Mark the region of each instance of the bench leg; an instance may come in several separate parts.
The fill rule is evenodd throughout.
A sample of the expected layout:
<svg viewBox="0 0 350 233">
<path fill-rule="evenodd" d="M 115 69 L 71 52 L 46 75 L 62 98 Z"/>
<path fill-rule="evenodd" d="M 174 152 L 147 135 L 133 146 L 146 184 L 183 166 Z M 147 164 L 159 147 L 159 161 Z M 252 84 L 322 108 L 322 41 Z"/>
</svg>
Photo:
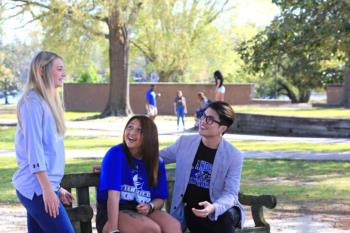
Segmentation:
<svg viewBox="0 0 350 233">
<path fill-rule="evenodd" d="M 92 226 L 91 222 L 81 222 L 80 225 L 80 229 L 81 229 L 80 233 L 92 233 Z"/>
<path fill-rule="evenodd" d="M 256 206 L 252 206 L 251 209 L 253 219 L 256 227 L 261 226 L 266 228 L 268 233 L 270 233 L 270 226 L 266 221 L 264 217 L 263 210 L 263 206 L 258 205 Z"/>
</svg>

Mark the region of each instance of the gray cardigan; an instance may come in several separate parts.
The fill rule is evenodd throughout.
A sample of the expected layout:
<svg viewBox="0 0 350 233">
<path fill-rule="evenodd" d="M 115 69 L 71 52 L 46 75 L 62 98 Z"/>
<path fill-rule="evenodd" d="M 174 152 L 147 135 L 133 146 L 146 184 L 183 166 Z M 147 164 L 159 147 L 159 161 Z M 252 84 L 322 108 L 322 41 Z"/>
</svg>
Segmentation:
<svg viewBox="0 0 350 233">
<path fill-rule="evenodd" d="M 241 152 L 234 147 L 228 142 L 222 138 L 216 153 L 215 159 L 214 160 L 209 189 L 210 200 L 215 207 L 215 212 L 209 216 L 209 220 L 217 220 L 220 215 L 221 215 L 234 205 L 240 208 L 242 217 L 241 226 L 243 226 L 245 219 L 243 208 L 239 202 L 238 197 L 243 159 Z M 184 215 L 184 206 L 182 200 L 186 190 L 190 175 L 193 161 L 201 141 L 201 135 L 188 135 L 186 136 L 182 136 L 172 145 L 160 151 L 160 156 L 164 159 L 165 163 L 172 163 L 176 162 L 176 172 L 174 190 L 170 213 L 181 222 L 183 230 L 186 229 L 186 225 Z"/>
</svg>

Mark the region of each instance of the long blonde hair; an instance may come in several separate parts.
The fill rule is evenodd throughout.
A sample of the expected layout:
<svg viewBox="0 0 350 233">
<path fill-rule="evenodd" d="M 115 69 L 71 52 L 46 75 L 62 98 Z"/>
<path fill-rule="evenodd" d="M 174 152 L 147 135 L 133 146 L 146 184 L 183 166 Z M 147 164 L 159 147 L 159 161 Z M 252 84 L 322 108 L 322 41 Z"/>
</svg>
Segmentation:
<svg viewBox="0 0 350 233">
<path fill-rule="evenodd" d="M 28 79 L 24 87 L 23 94 L 17 105 L 17 116 L 19 124 L 21 124 L 19 117 L 19 107 L 22 100 L 26 97 L 30 90 L 34 90 L 37 94 L 41 96 L 48 105 L 50 109 L 55 120 L 57 131 L 59 135 L 64 135 L 65 131 L 64 110 L 63 106 L 55 86 L 53 79 L 51 75 L 53 61 L 56 59 L 63 59 L 58 55 L 52 52 L 46 51 L 41 51 L 34 57 L 31 63 Z"/>
</svg>

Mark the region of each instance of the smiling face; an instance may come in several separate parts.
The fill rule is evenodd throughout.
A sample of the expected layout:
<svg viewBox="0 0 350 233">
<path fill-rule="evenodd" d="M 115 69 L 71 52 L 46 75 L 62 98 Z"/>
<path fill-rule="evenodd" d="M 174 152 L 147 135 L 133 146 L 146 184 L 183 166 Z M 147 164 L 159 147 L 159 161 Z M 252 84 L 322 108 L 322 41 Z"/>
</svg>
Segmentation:
<svg viewBox="0 0 350 233">
<path fill-rule="evenodd" d="M 125 129 L 123 138 L 125 143 L 127 146 L 132 156 L 139 156 L 142 148 L 143 140 L 143 135 L 140 121 L 138 119 L 134 119 L 129 122 Z"/>
<path fill-rule="evenodd" d="M 63 84 L 64 80 L 66 76 L 64 68 L 63 60 L 59 58 L 55 58 L 52 63 L 52 67 L 51 74 L 52 78 L 55 88 L 61 87 Z"/>
<path fill-rule="evenodd" d="M 217 138 L 221 137 L 223 133 L 226 129 L 228 127 L 219 124 L 220 121 L 218 113 L 213 110 L 214 109 L 209 108 L 208 107 L 203 116 L 200 120 L 199 129 L 199 134 L 204 137 L 211 138 Z"/>
</svg>

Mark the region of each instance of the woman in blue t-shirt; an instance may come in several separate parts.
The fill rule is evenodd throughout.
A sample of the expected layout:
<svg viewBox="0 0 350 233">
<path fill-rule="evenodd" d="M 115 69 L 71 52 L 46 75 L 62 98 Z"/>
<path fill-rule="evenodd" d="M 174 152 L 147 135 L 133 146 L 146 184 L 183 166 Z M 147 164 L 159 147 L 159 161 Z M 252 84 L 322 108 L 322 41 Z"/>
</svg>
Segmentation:
<svg viewBox="0 0 350 233">
<path fill-rule="evenodd" d="M 129 120 L 124 130 L 123 139 L 123 143 L 112 147 L 106 154 L 102 162 L 98 192 L 97 196 L 98 204 L 98 208 L 96 222 L 98 232 L 108 233 L 113 232 L 133 233 L 142 232 L 181 232 L 181 228 L 179 222 L 165 212 L 160 210 L 168 196 L 164 161 L 159 159 L 159 148 L 157 128 L 154 122 L 146 116 L 133 116 Z"/>
</svg>

